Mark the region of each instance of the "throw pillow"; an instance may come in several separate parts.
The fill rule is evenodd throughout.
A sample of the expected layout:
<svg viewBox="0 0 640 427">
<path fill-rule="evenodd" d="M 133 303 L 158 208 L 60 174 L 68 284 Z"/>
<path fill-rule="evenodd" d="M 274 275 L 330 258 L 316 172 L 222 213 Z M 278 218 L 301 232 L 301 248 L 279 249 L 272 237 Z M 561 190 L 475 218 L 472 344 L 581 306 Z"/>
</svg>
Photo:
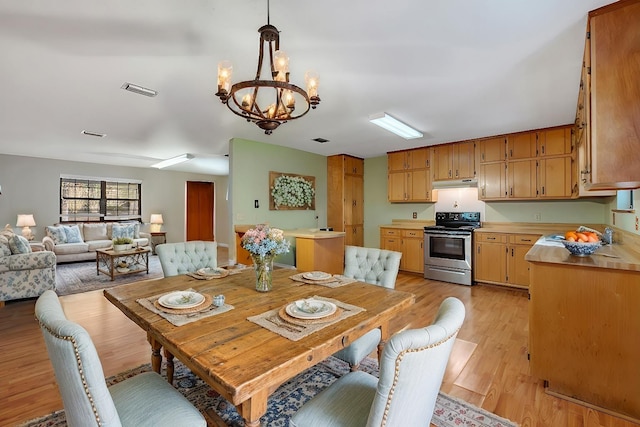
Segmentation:
<svg viewBox="0 0 640 427">
<path fill-rule="evenodd" d="M 5 236 L 8 240 L 14 233 L 10 225 L 11 224 L 6 224 L 6 225 L 3 230 L 0 231 L 0 235 Z"/>
<path fill-rule="evenodd" d="M 9 246 L 12 254 L 23 254 L 31 252 L 31 248 L 27 239 L 23 236 L 14 234 L 9 240 Z"/>
<path fill-rule="evenodd" d="M 127 237 L 133 239 L 135 238 L 135 224 L 128 224 L 124 225 L 114 224 L 112 230 L 112 239 L 123 237 Z"/>
<path fill-rule="evenodd" d="M 107 223 L 84 223 L 83 226 L 84 241 L 86 242 L 98 240 L 110 240 L 107 234 Z"/>
<path fill-rule="evenodd" d="M 83 243 L 83 242 L 80 231 L 78 225 L 74 225 L 70 226 L 63 226 L 64 232 L 65 232 L 66 240 L 67 243 Z"/>
<path fill-rule="evenodd" d="M 67 242 L 66 234 L 63 226 L 47 226 L 46 229 L 47 236 L 49 236 L 54 242 L 54 244 L 61 244 Z"/>
<path fill-rule="evenodd" d="M 0 256 L 9 256 L 12 254 L 9 246 L 8 239 L 5 235 L 0 235 Z"/>
</svg>

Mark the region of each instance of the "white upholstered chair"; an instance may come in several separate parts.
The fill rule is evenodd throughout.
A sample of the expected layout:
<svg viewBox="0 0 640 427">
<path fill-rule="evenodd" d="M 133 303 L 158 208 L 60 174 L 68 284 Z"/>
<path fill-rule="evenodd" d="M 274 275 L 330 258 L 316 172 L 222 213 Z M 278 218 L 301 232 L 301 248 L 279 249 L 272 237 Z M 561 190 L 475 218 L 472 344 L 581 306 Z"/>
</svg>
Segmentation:
<svg viewBox="0 0 640 427">
<path fill-rule="evenodd" d="M 465 308 L 461 301 L 450 296 L 443 301 L 433 324 L 421 329 L 406 330 L 394 335 L 385 345 L 381 360 L 379 379 L 365 372 L 351 372 L 342 377 L 302 406 L 291 420 L 291 425 L 297 427 L 334 427 L 429 426 L 444 374 L 454 341 L 465 317 Z"/>
<path fill-rule="evenodd" d="M 79 325 L 67 319 L 55 292 L 48 290 L 43 293 L 36 302 L 35 314 L 43 333 L 46 345 L 53 367 L 65 410 L 67 425 L 84 427 L 95 426 L 172 426 L 206 426 L 206 420 L 192 404 L 157 373 L 149 372 L 140 374 L 109 387 L 106 384 L 102 367 L 97 352 L 87 331 Z"/>
<path fill-rule="evenodd" d="M 165 277 L 167 277 L 196 272 L 199 269 L 208 267 L 213 268 L 217 267 L 217 243 L 212 241 L 187 241 L 189 242 L 169 243 L 163 244 L 156 246 L 156 251 Z"/>
<path fill-rule="evenodd" d="M 344 276 L 392 289 L 394 288 L 400 264 L 402 253 L 393 251 L 352 246 L 345 246 L 345 265 Z M 381 339 L 380 329 L 374 329 L 356 340 L 347 347 L 334 354 L 334 356 L 349 363 L 352 371 L 357 370 L 361 361 L 376 349 Z"/>
</svg>

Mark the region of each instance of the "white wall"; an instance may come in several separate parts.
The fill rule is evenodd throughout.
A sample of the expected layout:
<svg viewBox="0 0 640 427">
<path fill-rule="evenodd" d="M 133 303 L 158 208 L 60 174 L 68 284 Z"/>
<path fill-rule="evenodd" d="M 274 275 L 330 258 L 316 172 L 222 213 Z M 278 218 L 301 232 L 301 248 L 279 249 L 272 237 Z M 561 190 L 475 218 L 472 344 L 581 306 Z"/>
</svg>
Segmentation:
<svg viewBox="0 0 640 427">
<path fill-rule="evenodd" d="M 2 191 L 0 198 L 0 227 L 8 223 L 15 228 L 17 213 L 33 213 L 37 225 L 33 230 L 37 240 L 41 240 L 44 235 L 44 226 L 59 222 L 59 182 L 61 174 L 97 177 L 134 179 L 142 181 L 142 220 L 148 222 L 151 213 L 162 213 L 164 222 L 163 228 L 167 233 L 167 241 L 172 242 L 185 241 L 185 211 L 186 181 L 203 181 L 214 182 L 216 191 L 215 210 L 216 225 L 215 234 L 216 240 L 223 244 L 229 244 L 228 233 L 219 233 L 218 230 L 227 230 L 229 226 L 226 196 L 228 177 L 167 171 L 148 168 L 137 168 L 5 155 L 0 154 L 0 184 Z"/>
</svg>

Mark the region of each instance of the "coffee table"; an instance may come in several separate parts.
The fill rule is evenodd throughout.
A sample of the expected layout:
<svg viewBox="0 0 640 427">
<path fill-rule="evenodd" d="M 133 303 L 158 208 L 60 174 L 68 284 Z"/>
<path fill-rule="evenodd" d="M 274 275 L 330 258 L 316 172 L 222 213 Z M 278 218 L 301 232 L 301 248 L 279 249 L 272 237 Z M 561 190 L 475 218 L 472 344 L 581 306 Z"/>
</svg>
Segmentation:
<svg viewBox="0 0 640 427">
<path fill-rule="evenodd" d="M 144 272 L 149 273 L 149 253 L 152 251 L 147 247 L 143 248 L 139 248 L 122 251 L 115 251 L 112 249 L 100 249 L 96 250 L 96 260 L 97 276 L 101 273 L 109 275 L 112 282 L 116 276 Z M 121 262 L 125 263 L 128 267 L 117 267 Z"/>
</svg>

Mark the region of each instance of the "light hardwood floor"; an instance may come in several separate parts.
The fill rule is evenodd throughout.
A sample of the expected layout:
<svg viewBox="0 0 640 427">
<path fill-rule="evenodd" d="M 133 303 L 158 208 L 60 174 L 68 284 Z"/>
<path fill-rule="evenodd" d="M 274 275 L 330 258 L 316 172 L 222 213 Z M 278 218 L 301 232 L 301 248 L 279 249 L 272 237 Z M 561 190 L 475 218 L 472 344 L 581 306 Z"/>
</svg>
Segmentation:
<svg viewBox="0 0 640 427">
<path fill-rule="evenodd" d="M 636 424 L 545 394 L 541 380 L 529 376 L 527 356 L 528 323 L 527 316 L 527 294 L 523 291 L 480 285 L 469 287 L 427 280 L 415 275 L 399 273 L 396 288 L 416 294 L 416 303 L 409 312 L 394 321 L 396 329 L 420 327 L 430 324 L 442 299 L 448 296 L 458 297 L 465 303 L 467 317 L 458 337 L 445 377 L 442 390 L 516 422 L 522 426 L 613 427 L 630 427 Z M 9 426 L 63 408 L 41 334 L 33 315 L 34 300 L 9 302 L 0 312 L 0 426 Z M 102 290 L 87 293 L 65 296 L 60 299 L 69 318 L 83 325 L 92 337 L 102 360 L 105 377 L 150 361 L 150 351 L 143 332 L 116 309 L 102 295 Z"/>
</svg>

